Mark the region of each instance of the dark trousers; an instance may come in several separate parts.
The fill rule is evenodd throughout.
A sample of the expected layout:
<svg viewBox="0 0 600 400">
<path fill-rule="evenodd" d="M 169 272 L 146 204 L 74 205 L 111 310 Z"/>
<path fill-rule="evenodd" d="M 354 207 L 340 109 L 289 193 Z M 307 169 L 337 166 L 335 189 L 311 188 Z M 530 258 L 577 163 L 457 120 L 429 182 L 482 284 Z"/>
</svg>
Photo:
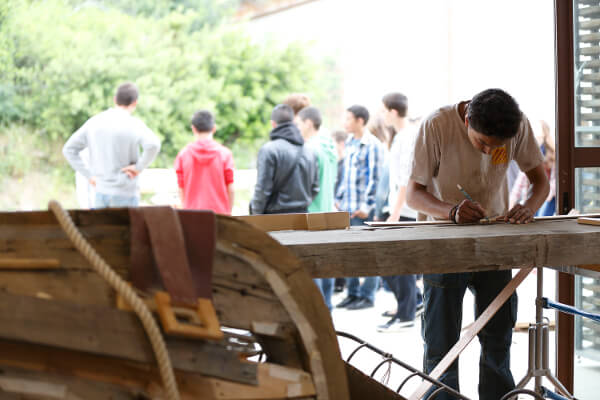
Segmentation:
<svg viewBox="0 0 600 400">
<path fill-rule="evenodd" d="M 508 283 L 512 277 L 511 270 L 486 272 L 424 275 L 424 313 L 422 317 L 422 335 L 425 342 L 424 355 L 424 372 L 430 373 L 451 348 L 459 339 L 462 320 L 462 303 L 465 292 L 468 287 L 475 296 L 475 316 L 479 317 L 496 296 Z M 517 297 L 515 292 L 481 331 L 478 335 L 481 346 L 479 381 L 479 400 L 498 400 L 505 394 L 516 387 L 510 369 L 510 348 L 517 311 Z M 459 389 L 458 358 L 441 377 L 441 381 L 454 388 Z M 455 398 L 443 392 L 435 396 L 435 400 L 447 400 Z"/>
<path fill-rule="evenodd" d="M 397 311 L 394 317 L 404 321 L 413 320 L 415 317 L 416 306 L 422 302 L 422 294 L 420 290 L 416 285 L 416 275 L 398 275 L 394 276 L 386 276 L 382 277 L 396 298 L 397 304 Z"/>
<path fill-rule="evenodd" d="M 362 285 L 359 282 L 359 277 L 354 277 L 346 278 L 346 284 L 348 291 L 348 295 L 351 296 L 367 299 L 374 303 L 376 291 L 378 287 L 379 280 L 379 276 L 370 276 L 364 278 Z M 364 225 L 364 222 L 371 219 L 372 211 L 369 218 L 365 219 L 357 218 L 358 217 L 351 218 L 350 223 L 351 226 L 360 226 Z"/>
<path fill-rule="evenodd" d="M 382 278 L 394 295 L 397 302 L 397 311 L 394 317 L 403 321 L 414 320 L 415 316 L 416 306 L 422 302 L 422 294 L 416 284 L 416 275 L 397 275 L 395 276 L 387 276 Z M 399 221 L 415 221 L 415 219 L 401 216 Z"/>
</svg>

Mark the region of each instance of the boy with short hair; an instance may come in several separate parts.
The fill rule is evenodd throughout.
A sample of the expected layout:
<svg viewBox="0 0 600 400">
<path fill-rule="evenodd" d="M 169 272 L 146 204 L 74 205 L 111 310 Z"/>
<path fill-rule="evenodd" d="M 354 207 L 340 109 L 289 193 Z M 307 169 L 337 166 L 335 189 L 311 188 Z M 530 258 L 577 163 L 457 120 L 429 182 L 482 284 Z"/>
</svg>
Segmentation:
<svg viewBox="0 0 600 400">
<path fill-rule="evenodd" d="M 183 207 L 187 209 L 200 209 L 211 210 L 216 213 L 230 215 L 232 210 L 234 199 L 234 163 L 231 151 L 224 146 L 216 142 L 213 138 L 216 127 L 213 115 L 209 111 L 199 110 L 192 116 L 191 127 L 195 140 L 180 151 L 175 160 L 175 170 L 177 175 Z"/>
</svg>

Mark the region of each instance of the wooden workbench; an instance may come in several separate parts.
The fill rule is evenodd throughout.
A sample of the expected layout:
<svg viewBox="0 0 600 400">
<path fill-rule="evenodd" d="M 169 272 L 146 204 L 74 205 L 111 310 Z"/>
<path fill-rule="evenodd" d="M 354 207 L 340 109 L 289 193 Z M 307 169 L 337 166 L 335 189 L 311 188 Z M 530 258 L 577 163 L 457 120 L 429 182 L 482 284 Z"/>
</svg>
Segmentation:
<svg viewBox="0 0 600 400">
<path fill-rule="evenodd" d="M 295 253 L 314 277 L 341 277 L 379 275 L 392 275 L 410 273 L 446 273 L 543 266 L 570 272 L 579 272 L 571 266 L 600 264 L 600 226 L 594 226 L 578 224 L 575 219 L 566 220 L 538 221 L 524 225 L 499 224 L 487 225 L 431 225 L 391 228 L 352 227 L 344 230 L 322 231 L 287 231 L 271 232 L 270 235 Z"/>
</svg>

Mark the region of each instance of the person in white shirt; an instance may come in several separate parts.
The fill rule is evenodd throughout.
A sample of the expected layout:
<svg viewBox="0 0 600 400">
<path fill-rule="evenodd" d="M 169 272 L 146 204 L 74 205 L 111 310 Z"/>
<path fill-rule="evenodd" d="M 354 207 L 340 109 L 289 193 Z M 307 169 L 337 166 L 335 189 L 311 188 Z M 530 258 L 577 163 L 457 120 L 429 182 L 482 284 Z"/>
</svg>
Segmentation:
<svg viewBox="0 0 600 400">
<path fill-rule="evenodd" d="M 406 187 L 408 182 L 415 137 L 415 133 L 407 120 L 408 100 L 406 96 L 397 92 L 388 94 L 382 98 L 384 109 L 383 114 L 386 124 L 394 128 L 395 133 L 393 137 L 389 157 L 389 177 L 390 193 L 389 200 L 390 216 L 387 221 L 414 221 L 417 213 L 406 205 Z M 416 275 L 398 275 L 382 277 L 396 298 L 398 309 L 394 312 L 385 312 L 384 316 L 392 317 L 388 322 L 378 327 L 379 332 L 393 332 L 414 326 L 415 317 L 423 311 L 422 295 L 416 284 Z"/>
</svg>

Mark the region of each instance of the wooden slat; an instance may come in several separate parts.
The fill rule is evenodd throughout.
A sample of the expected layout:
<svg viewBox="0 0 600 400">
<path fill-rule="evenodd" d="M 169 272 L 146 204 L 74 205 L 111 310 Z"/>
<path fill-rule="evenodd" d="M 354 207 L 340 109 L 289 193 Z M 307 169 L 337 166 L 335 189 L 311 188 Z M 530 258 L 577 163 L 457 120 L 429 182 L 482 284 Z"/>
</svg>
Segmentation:
<svg viewBox="0 0 600 400">
<path fill-rule="evenodd" d="M 598 19 L 589 19 L 591 20 L 581 21 L 580 20 L 579 25 L 580 29 L 593 29 L 600 28 L 600 20 Z"/>
<path fill-rule="evenodd" d="M 600 73 L 588 73 L 586 74 L 582 74 L 581 79 L 582 82 L 599 82 L 600 80 Z"/>
<path fill-rule="evenodd" d="M 155 361 L 154 354 L 142 326 L 134 314 L 110 308 L 83 306 L 67 302 L 42 300 L 26 296 L 19 296 L 0 292 L 0 339 L 15 340 L 96 354 L 121 358 L 153 365 Z M 200 341 L 188 341 L 168 338 L 168 348 L 174 368 L 252 384 L 256 383 L 256 365 L 240 362 L 238 354 L 227 350 L 221 345 Z"/>
<path fill-rule="evenodd" d="M 577 13 L 581 16 L 589 17 L 594 16 L 600 16 L 600 6 L 595 6 L 583 7 L 578 9 Z"/>
<path fill-rule="evenodd" d="M 307 230 L 312 231 L 325 230 L 342 229 L 348 227 L 350 218 L 348 212 L 329 212 L 327 213 L 307 213 L 285 214 L 254 215 L 248 216 L 236 216 L 235 218 L 245 222 L 257 228 L 267 232 L 271 231 L 292 230 Z"/>
<path fill-rule="evenodd" d="M 583 47 L 579 49 L 580 54 L 585 55 L 594 56 L 600 54 L 600 47 L 598 46 L 590 46 L 588 47 Z"/>
<path fill-rule="evenodd" d="M 582 34 L 578 36 L 578 41 L 581 43 L 595 43 L 600 42 L 600 33 L 591 33 L 587 34 Z"/>
<path fill-rule="evenodd" d="M 152 398 L 162 398 L 161 382 L 157 370 L 135 362 L 123 362 L 115 359 L 71 351 L 59 350 L 48 347 L 0 340 L 0 365 L 38 371 L 62 374 L 116 385 L 149 395 Z M 258 365 L 259 384 L 255 386 L 236 383 L 188 372 L 176 371 L 176 377 L 182 399 L 233 400 L 271 400 L 289 398 L 305 399 L 314 396 L 315 391 L 311 376 L 303 371 L 264 363 Z"/>
<path fill-rule="evenodd" d="M 0 270 L 12 270 L 45 269 L 56 269 L 60 268 L 60 261 L 56 259 L 28 258 L 11 259 L 7 258 L 0 258 Z"/>
</svg>

